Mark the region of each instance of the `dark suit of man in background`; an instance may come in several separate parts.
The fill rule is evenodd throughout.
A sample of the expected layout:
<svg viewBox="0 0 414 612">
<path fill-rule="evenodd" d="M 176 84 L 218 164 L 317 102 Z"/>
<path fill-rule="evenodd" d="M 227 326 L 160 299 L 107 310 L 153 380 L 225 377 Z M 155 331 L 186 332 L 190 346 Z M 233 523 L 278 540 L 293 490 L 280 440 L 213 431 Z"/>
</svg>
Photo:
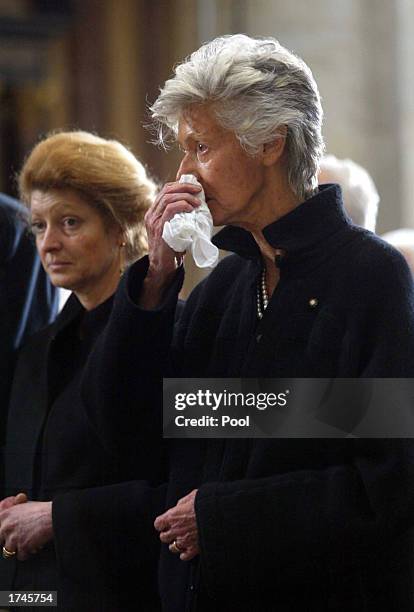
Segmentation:
<svg viewBox="0 0 414 612">
<path fill-rule="evenodd" d="M 15 352 L 30 335 L 53 320 L 57 312 L 58 300 L 57 290 L 50 283 L 42 267 L 33 242 L 28 234 L 26 210 L 18 201 L 0 193 L 0 404 L 1 410 L 0 433 L 2 440 L 4 429 L 4 417 L 7 405 L 9 389 L 12 377 Z"/>
</svg>

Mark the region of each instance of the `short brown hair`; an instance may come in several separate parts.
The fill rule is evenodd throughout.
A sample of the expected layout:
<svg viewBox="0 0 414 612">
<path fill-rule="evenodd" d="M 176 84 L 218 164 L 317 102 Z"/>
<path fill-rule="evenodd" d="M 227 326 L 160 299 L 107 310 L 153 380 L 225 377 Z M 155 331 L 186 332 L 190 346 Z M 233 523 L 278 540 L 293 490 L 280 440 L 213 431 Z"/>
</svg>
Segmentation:
<svg viewBox="0 0 414 612">
<path fill-rule="evenodd" d="M 156 185 L 148 176 L 144 167 L 126 147 L 116 140 L 108 140 L 84 131 L 56 132 L 47 136 L 36 145 L 27 158 L 18 177 L 18 186 L 21 199 L 30 209 L 30 198 L 34 190 L 46 191 L 50 189 L 73 189 L 86 198 L 102 215 L 106 221 L 120 227 L 126 244 L 125 251 L 126 259 L 129 263 L 137 259 L 145 253 L 148 247 L 146 233 L 143 221 L 145 213 L 154 200 L 156 192 Z"/>
</svg>

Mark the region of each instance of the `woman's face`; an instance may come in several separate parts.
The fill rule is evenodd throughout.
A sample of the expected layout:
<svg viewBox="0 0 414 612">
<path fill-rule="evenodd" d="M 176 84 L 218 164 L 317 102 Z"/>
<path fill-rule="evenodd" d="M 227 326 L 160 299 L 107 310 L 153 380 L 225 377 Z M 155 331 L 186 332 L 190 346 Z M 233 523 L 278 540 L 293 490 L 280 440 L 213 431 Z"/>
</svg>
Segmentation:
<svg viewBox="0 0 414 612">
<path fill-rule="evenodd" d="M 31 195 L 30 205 L 32 230 L 36 240 L 36 245 L 44 268 L 54 285 L 68 289 L 76 293 L 83 304 L 84 298 L 90 301 L 99 303 L 114 292 L 119 280 L 121 236 L 120 230 L 116 228 L 108 228 L 99 212 L 89 204 L 87 200 L 72 189 L 51 189 L 46 191 L 34 190 Z"/>
<path fill-rule="evenodd" d="M 255 224 L 259 213 L 263 208 L 263 193 L 265 173 L 261 155 L 250 156 L 242 148 L 234 133 L 225 129 L 219 125 L 210 107 L 199 105 L 190 109 L 180 118 L 177 140 L 184 152 L 184 156 L 178 171 L 177 178 L 182 174 L 193 174 L 198 178 L 204 189 L 207 203 L 215 225 L 233 224 L 248 227 Z"/>
</svg>

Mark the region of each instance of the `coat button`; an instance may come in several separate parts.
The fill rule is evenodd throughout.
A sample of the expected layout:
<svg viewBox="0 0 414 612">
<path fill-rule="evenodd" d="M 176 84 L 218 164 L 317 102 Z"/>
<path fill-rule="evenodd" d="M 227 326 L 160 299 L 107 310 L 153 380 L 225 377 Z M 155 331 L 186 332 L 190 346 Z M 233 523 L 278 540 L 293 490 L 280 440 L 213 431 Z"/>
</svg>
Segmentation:
<svg viewBox="0 0 414 612">
<path fill-rule="evenodd" d="M 261 341 L 262 335 L 263 334 L 257 334 L 256 337 L 256 342 L 259 343 Z"/>
<path fill-rule="evenodd" d="M 315 308 L 318 304 L 319 303 L 317 298 L 311 298 L 309 301 L 309 305 L 311 308 Z"/>
</svg>

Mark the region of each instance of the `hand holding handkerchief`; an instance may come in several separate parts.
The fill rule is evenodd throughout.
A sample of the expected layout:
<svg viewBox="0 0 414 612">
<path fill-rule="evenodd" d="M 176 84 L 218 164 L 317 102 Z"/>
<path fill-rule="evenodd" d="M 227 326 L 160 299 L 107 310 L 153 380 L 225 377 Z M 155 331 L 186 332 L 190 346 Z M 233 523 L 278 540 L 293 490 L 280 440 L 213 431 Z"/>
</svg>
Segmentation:
<svg viewBox="0 0 414 612">
<path fill-rule="evenodd" d="M 165 241 L 174 251 L 181 252 L 187 250 L 191 250 L 194 261 L 197 266 L 201 268 L 217 266 L 219 253 L 217 247 L 211 242 L 211 238 L 213 229 L 213 222 L 211 214 L 205 200 L 204 189 L 196 195 L 201 201 L 201 205 L 194 211 L 187 213 L 177 213 L 170 221 L 165 223 L 162 236 Z M 194 175 L 189 174 L 180 176 L 179 183 L 189 183 L 201 186 Z"/>
</svg>

